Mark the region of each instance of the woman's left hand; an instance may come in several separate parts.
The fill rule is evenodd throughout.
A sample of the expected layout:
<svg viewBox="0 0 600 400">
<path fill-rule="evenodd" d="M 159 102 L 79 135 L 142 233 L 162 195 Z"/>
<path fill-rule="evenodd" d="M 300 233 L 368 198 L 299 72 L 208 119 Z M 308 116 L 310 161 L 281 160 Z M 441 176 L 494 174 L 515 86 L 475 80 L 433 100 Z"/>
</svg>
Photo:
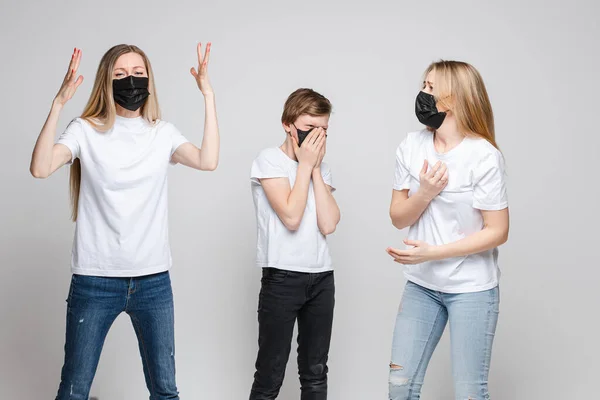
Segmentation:
<svg viewBox="0 0 600 400">
<path fill-rule="evenodd" d="M 395 249 L 390 247 L 386 249 L 387 253 L 394 258 L 394 261 L 401 264 L 410 265 L 422 263 L 433 260 L 434 256 L 433 251 L 436 246 L 432 246 L 425 242 L 405 239 L 404 242 L 407 246 L 415 246 L 412 248 L 404 250 Z"/>
<path fill-rule="evenodd" d="M 192 75 L 196 80 L 198 86 L 203 95 L 211 94 L 213 93 L 213 89 L 209 81 L 208 74 L 208 66 L 211 47 L 211 43 L 209 42 L 206 47 L 204 56 L 202 56 L 202 45 L 200 42 L 197 47 L 198 65 L 198 70 L 192 67 L 190 71 Z"/>
</svg>

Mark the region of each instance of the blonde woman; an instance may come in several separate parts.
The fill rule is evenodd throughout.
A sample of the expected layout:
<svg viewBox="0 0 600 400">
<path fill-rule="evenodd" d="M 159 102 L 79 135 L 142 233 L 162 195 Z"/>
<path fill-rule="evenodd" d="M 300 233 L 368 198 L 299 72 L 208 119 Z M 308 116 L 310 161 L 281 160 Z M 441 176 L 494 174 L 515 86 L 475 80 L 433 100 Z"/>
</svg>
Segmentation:
<svg viewBox="0 0 600 400">
<path fill-rule="evenodd" d="M 71 164 L 70 184 L 73 216 L 76 226 L 71 265 L 73 274 L 67 301 L 67 312 L 65 357 L 57 399 L 87 400 L 105 338 L 115 318 L 124 311 L 129 315 L 137 335 L 147 386 L 152 400 L 179 399 L 175 380 L 173 299 L 169 271 L 172 262 L 168 238 L 167 209 L 167 172 L 169 164 L 180 163 L 194 169 L 212 171 L 218 166 L 219 140 L 214 94 L 207 73 L 210 49 L 210 42 L 203 55 L 200 43 L 197 48 L 199 67 L 190 71 L 205 99 L 205 118 L 204 135 L 201 148 L 194 146 L 171 124 L 161 120 L 151 65 L 145 54 L 137 46 L 117 45 L 110 49 L 101 60 L 90 98 L 81 116 L 71 122 L 55 144 L 54 138 L 60 113 L 66 102 L 70 100 L 83 80 L 77 73 L 82 55 L 81 50 L 75 49 L 66 75 L 34 148 L 30 170 L 35 178 L 47 178 L 64 164 Z"/>
<path fill-rule="evenodd" d="M 410 133 L 398 148 L 390 215 L 394 226 L 399 229 L 410 227 L 405 249 L 386 249 L 395 261 L 404 265 L 407 282 L 397 317 L 392 348 L 389 383 L 389 399 L 394 400 L 419 399 L 426 370 L 433 352 L 448 322 L 450 327 L 455 399 L 489 399 L 488 380 L 492 346 L 499 312 L 499 289 L 498 247 L 508 239 L 509 217 L 503 158 L 496 144 L 492 109 L 481 75 L 470 65 L 462 62 L 441 61 L 431 65 L 426 72 L 422 90 L 416 98 L 416 116 L 427 128 L 418 132 Z"/>
</svg>

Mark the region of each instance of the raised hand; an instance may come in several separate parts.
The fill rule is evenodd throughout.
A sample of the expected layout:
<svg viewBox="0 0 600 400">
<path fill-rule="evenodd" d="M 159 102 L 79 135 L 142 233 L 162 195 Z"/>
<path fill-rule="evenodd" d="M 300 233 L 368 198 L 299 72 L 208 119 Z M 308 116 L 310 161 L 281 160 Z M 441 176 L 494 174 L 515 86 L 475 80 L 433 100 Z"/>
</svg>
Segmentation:
<svg viewBox="0 0 600 400">
<path fill-rule="evenodd" d="M 203 57 L 202 52 L 202 45 L 200 42 L 197 47 L 198 65 L 197 71 L 193 66 L 190 70 L 190 72 L 195 79 L 200 90 L 205 96 L 213 93 L 213 89 L 209 81 L 208 74 L 208 67 L 211 47 L 211 43 L 209 42 L 206 47 L 205 52 Z"/>
<path fill-rule="evenodd" d="M 315 168 L 320 157 L 323 148 L 325 144 L 326 133 L 323 128 L 319 127 L 311 131 L 303 142 L 301 147 L 298 146 L 296 139 L 292 137 L 293 144 L 295 153 L 299 163 L 304 165 L 308 165 L 312 168 Z"/>
<path fill-rule="evenodd" d="M 68 69 L 58 93 L 55 98 L 55 103 L 61 106 L 63 106 L 72 98 L 80 84 L 83 82 L 83 76 L 77 74 L 82 54 L 81 49 L 75 48 Z"/>
</svg>

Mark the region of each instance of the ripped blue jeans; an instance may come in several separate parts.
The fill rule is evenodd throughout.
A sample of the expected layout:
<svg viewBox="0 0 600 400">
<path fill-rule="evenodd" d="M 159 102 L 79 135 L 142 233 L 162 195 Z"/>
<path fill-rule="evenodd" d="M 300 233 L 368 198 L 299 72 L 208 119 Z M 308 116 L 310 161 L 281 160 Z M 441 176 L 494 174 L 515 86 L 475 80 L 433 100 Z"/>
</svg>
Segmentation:
<svg viewBox="0 0 600 400">
<path fill-rule="evenodd" d="M 106 336 L 112 324 L 119 314 L 126 312 L 131 319 L 138 341 L 145 377 L 151 400 L 179 399 L 175 378 L 174 339 L 174 317 L 173 300 L 170 277 L 168 271 L 159 274 L 130 278 L 119 278 L 73 275 L 68 298 L 65 351 L 65 358 L 61 376 L 61 381 L 56 400 L 88 400 L 89 393 Z"/>
<path fill-rule="evenodd" d="M 455 396 L 455 400 L 475 400 L 490 399 L 488 388 L 488 377 L 492 348 L 499 312 L 499 287 L 480 292 L 453 294 L 443 293 L 427 289 L 409 281 L 406 285 L 397 318 L 394 334 L 389 381 L 389 400 L 412 400 L 419 399 L 427 367 L 434 350 L 440 339 L 448 321 L 450 325 L 451 350 Z"/>
</svg>

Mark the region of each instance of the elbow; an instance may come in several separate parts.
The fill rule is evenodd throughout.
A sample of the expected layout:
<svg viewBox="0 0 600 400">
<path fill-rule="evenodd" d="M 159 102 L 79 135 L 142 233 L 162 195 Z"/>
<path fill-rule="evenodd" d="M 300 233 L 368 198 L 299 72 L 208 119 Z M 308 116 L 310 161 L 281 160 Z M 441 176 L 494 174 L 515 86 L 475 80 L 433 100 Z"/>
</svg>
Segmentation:
<svg viewBox="0 0 600 400">
<path fill-rule="evenodd" d="M 393 226 L 399 230 L 401 230 L 405 228 L 410 225 L 407 224 L 399 218 L 390 213 L 390 218 Z"/>
<path fill-rule="evenodd" d="M 505 230 L 505 231 L 500 234 L 502 235 L 499 235 L 499 246 L 505 244 L 508 240 L 509 234 L 508 230 Z"/>
<path fill-rule="evenodd" d="M 217 169 L 218 165 L 218 160 L 215 160 L 207 163 L 201 164 L 200 169 L 200 170 L 205 171 L 214 171 Z"/>
<path fill-rule="evenodd" d="M 326 236 L 330 235 L 334 233 L 336 229 L 336 226 L 334 225 L 330 226 L 321 227 L 319 228 L 320 232 L 325 236 Z"/>
<path fill-rule="evenodd" d="M 282 221 L 287 229 L 291 231 L 297 231 L 299 228 L 301 224 L 301 220 L 300 218 L 296 218 L 290 217 Z"/>
<path fill-rule="evenodd" d="M 50 175 L 46 172 L 48 171 L 42 171 L 41 169 L 31 166 L 30 168 L 30 172 L 33 177 L 37 179 L 44 179 L 48 177 Z"/>
</svg>

